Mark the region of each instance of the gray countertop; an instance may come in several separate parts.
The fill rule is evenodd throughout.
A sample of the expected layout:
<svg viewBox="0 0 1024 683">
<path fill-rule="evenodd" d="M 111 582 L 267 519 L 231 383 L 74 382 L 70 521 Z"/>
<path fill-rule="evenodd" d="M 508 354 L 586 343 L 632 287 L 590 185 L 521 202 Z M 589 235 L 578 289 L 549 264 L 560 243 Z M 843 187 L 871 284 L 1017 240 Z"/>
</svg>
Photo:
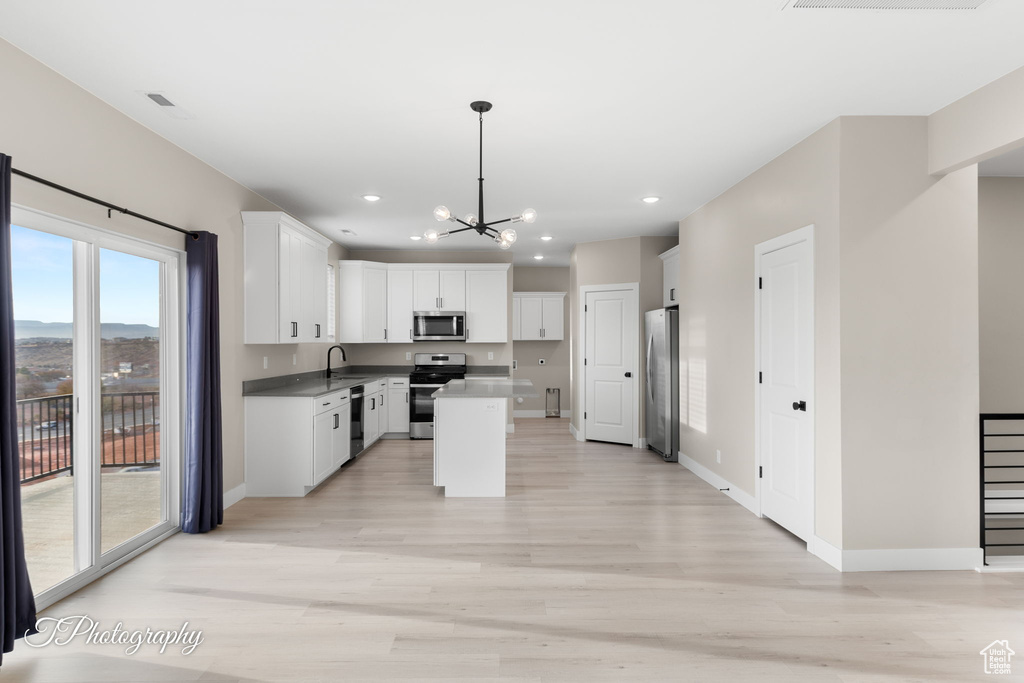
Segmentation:
<svg viewBox="0 0 1024 683">
<path fill-rule="evenodd" d="M 388 377 L 408 377 L 413 368 L 409 366 L 365 365 L 354 365 L 341 368 L 329 379 L 325 377 L 325 371 L 321 370 L 243 382 L 243 396 L 314 398 L 362 384 L 368 381 L 384 379 Z M 479 376 L 493 375 L 497 377 L 508 377 L 509 366 L 477 366 L 469 365 L 466 374 Z"/>
<path fill-rule="evenodd" d="M 539 396 L 530 380 L 484 379 L 469 379 L 467 380 L 452 380 L 432 394 L 434 399 L 451 398 L 534 398 Z"/>
<path fill-rule="evenodd" d="M 344 376 L 328 379 L 323 377 L 308 379 L 284 385 L 258 391 L 245 392 L 245 397 L 305 397 L 314 398 L 360 385 L 368 381 L 384 379 L 388 375 L 378 375 L 369 377 L 349 376 Z"/>
</svg>

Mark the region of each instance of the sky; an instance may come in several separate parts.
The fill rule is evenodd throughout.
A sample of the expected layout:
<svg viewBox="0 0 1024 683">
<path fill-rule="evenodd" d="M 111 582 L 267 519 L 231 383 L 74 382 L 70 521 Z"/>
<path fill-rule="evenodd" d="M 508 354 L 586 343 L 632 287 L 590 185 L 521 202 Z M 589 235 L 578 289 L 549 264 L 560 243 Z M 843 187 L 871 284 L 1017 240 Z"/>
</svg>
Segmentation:
<svg viewBox="0 0 1024 683">
<path fill-rule="evenodd" d="M 69 323 L 73 321 L 73 300 L 72 239 L 13 225 L 11 229 L 14 306 L 14 319 Z M 100 249 L 100 323 L 114 322 L 159 327 L 159 262 L 106 249 Z"/>
</svg>

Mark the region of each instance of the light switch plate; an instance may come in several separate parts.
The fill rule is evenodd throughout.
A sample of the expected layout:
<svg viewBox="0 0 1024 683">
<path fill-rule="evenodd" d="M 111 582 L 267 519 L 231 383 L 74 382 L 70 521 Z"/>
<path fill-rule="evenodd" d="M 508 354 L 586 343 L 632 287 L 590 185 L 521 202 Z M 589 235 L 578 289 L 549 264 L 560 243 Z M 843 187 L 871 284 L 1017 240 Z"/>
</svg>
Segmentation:
<svg viewBox="0 0 1024 683">
<path fill-rule="evenodd" d="M 494 360 L 494 353 L 492 352 L 488 352 L 488 360 Z"/>
<path fill-rule="evenodd" d="M 268 357 L 264 356 L 263 359 L 263 369 L 268 369 Z"/>
<path fill-rule="evenodd" d="M 406 352 L 405 356 L 407 361 L 412 360 L 412 353 L 410 352 Z"/>
<path fill-rule="evenodd" d="M 293 354 L 293 366 L 296 365 L 297 365 L 297 354 Z"/>
</svg>

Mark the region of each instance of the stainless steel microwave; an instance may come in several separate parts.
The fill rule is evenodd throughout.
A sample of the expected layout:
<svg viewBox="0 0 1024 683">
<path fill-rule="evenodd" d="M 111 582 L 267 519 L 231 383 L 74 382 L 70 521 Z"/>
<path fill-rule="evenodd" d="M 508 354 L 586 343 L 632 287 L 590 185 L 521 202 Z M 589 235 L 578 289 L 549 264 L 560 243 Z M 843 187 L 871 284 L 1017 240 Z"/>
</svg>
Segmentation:
<svg viewBox="0 0 1024 683">
<path fill-rule="evenodd" d="M 413 316 L 413 341 L 464 341 L 466 337 L 466 315 L 464 311 L 414 311 Z"/>
</svg>

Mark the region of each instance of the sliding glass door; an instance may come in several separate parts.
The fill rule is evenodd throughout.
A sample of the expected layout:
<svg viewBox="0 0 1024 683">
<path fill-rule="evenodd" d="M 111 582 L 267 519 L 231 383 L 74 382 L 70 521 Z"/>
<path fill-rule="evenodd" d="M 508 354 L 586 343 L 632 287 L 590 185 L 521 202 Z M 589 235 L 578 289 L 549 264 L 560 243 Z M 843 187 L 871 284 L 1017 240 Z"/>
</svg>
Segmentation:
<svg viewBox="0 0 1024 683">
<path fill-rule="evenodd" d="M 12 247 L 19 425 L 26 552 L 30 576 L 41 608 L 67 594 L 178 527 L 181 374 L 180 345 L 181 252 L 152 245 L 37 212 L 15 208 L 12 230 Z"/>
</svg>

